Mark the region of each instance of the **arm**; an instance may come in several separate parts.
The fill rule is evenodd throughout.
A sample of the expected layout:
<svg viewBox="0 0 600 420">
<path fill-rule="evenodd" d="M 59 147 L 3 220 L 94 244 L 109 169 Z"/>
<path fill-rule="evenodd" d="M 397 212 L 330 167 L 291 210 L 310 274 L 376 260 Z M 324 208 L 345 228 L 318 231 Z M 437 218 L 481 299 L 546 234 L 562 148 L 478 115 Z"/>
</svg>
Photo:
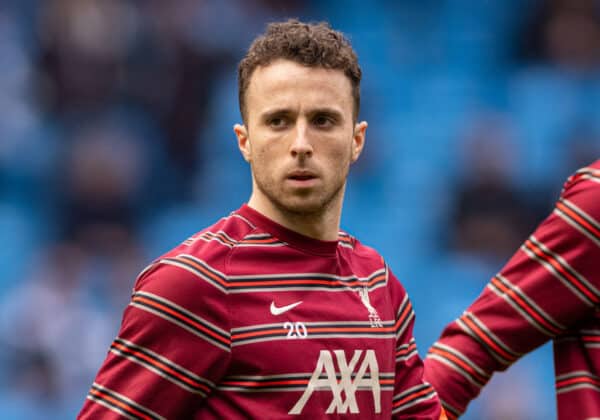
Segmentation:
<svg viewBox="0 0 600 420">
<path fill-rule="evenodd" d="M 123 415 L 138 418 L 188 418 L 201 406 L 227 368 L 230 352 L 230 337 L 225 293 L 184 267 L 182 260 L 179 266 L 159 264 L 146 271 L 136 283 L 130 304 L 125 311 L 118 336 L 114 341 L 87 397 L 79 418 L 84 419 L 92 418 L 115 419 Z"/>
<path fill-rule="evenodd" d="M 418 354 L 415 340 L 413 334 L 414 321 L 415 317 L 412 305 L 406 293 L 394 275 L 390 271 L 388 282 L 396 311 L 396 349 L 395 353 L 396 369 L 392 410 L 393 419 L 445 419 L 437 394 L 431 385 L 423 380 L 423 363 Z"/>
<path fill-rule="evenodd" d="M 600 171 L 595 170 L 597 178 L 582 175 L 582 171 L 569 179 L 553 212 L 524 243 L 497 276 L 491 279 L 484 291 L 458 319 L 446 327 L 440 338 L 431 348 L 425 361 L 425 377 L 435 387 L 450 418 L 456 418 L 462 414 L 470 400 L 476 397 L 495 371 L 504 370 L 521 356 L 568 330 L 579 322 L 591 316 L 600 301 L 600 272 L 596 269 L 600 257 Z"/>
</svg>

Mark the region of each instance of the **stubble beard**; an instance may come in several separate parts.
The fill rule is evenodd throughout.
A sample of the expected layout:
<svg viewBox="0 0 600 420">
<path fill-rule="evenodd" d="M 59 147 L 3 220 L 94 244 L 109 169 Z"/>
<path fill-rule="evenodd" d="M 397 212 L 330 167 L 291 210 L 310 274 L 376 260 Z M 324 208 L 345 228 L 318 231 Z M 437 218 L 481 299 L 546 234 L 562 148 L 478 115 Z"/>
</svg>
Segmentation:
<svg viewBox="0 0 600 420">
<path fill-rule="evenodd" d="M 256 186 L 260 191 L 279 212 L 291 218 L 314 219 L 320 218 L 327 213 L 334 204 L 343 200 L 344 190 L 348 173 L 348 168 L 345 168 L 343 176 L 337 179 L 337 185 L 330 192 L 326 188 L 319 191 L 310 191 L 293 193 L 278 186 L 277 182 L 271 178 L 266 180 L 259 177 L 255 177 Z"/>
</svg>

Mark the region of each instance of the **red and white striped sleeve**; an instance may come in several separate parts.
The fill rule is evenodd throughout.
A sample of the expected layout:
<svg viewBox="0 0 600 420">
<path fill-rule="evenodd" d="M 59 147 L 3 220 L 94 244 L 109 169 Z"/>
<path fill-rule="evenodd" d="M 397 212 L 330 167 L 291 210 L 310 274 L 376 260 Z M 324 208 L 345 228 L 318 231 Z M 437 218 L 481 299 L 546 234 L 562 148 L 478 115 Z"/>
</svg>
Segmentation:
<svg viewBox="0 0 600 420">
<path fill-rule="evenodd" d="M 125 311 L 118 337 L 114 340 L 93 384 L 78 419 L 94 419 L 141 418 L 146 419 L 187 418 L 197 411 L 226 370 L 230 359 L 230 334 L 224 275 L 204 261 L 190 255 L 182 254 L 163 258 L 142 274 L 136 283 L 130 303 Z"/>
<path fill-rule="evenodd" d="M 522 245 L 498 275 L 493 277 L 481 294 L 459 318 L 447 326 L 439 339 L 431 348 L 425 360 L 425 378 L 436 388 L 449 418 L 456 418 L 464 412 L 469 401 L 476 397 L 495 371 L 504 370 L 520 357 L 593 315 L 594 309 L 600 302 L 600 272 L 597 265 L 600 260 L 600 161 L 589 167 L 581 169 L 568 179 L 553 212 Z"/>
<path fill-rule="evenodd" d="M 433 387 L 423 379 L 423 363 L 418 353 L 413 331 L 415 316 L 412 305 L 407 293 L 393 274 L 389 272 L 388 283 L 396 312 L 395 332 L 396 336 L 395 363 L 396 361 L 394 392 L 392 407 L 393 419 L 445 419 L 439 399 Z"/>
</svg>

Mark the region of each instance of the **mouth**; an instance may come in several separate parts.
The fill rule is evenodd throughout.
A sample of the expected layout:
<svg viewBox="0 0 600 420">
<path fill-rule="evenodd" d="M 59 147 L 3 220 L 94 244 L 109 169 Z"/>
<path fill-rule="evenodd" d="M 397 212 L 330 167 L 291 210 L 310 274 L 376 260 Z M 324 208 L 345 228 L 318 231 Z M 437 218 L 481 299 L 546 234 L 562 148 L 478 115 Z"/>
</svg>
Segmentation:
<svg viewBox="0 0 600 420">
<path fill-rule="evenodd" d="M 299 186 L 305 186 L 312 185 L 316 181 L 318 177 L 314 173 L 307 171 L 294 171 L 287 176 L 287 179 L 293 183 Z"/>
<path fill-rule="evenodd" d="M 291 175 L 293 176 L 289 176 L 289 179 L 295 180 L 302 181 L 308 180 L 316 178 L 315 176 L 311 175 Z"/>
<path fill-rule="evenodd" d="M 304 181 L 313 179 L 317 178 L 317 176 L 311 172 L 307 171 L 295 171 L 291 173 L 286 177 L 289 179 L 300 181 Z"/>
</svg>

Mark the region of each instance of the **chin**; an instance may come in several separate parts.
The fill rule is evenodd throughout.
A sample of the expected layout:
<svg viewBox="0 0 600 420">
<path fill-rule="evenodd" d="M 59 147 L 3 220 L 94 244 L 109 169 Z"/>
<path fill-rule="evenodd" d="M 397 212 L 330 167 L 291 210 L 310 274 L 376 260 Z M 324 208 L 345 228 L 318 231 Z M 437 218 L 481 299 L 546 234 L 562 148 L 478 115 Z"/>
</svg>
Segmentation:
<svg viewBox="0 0 600 420">
<path fill-rule="evenodd" d="M 278 206 L 279 207 L 290 213 L 301 214 L 318 214 L 324 212 L 328 208 L 328 204 L 331 203 L 331 200 L 327 200 L 314 198 L 295 198 L 288 200 L 283 200 L 279 201 Z"/>
<path fill-rule="evenodd" d="M 281 189 L 264 188 L 270 185 L 258 183 L 258 187 L 262 194 L 273 206 L 286 213 L 298 215 L 312 215 L 316 216 L 326 211 L 343 196 L 343 186 L 337 189 L 333 189 L 328 191 L 318 190 L 293 191 Z"/>
</svg>

